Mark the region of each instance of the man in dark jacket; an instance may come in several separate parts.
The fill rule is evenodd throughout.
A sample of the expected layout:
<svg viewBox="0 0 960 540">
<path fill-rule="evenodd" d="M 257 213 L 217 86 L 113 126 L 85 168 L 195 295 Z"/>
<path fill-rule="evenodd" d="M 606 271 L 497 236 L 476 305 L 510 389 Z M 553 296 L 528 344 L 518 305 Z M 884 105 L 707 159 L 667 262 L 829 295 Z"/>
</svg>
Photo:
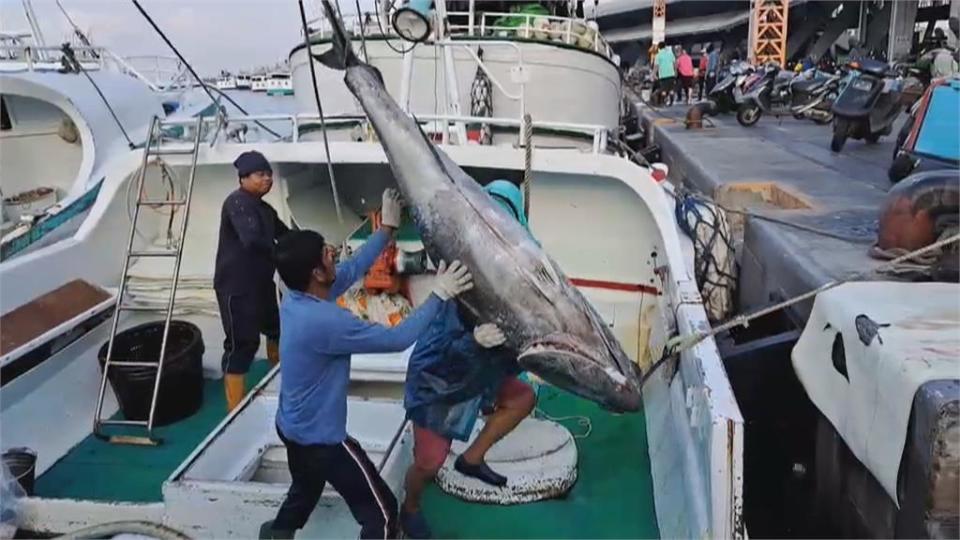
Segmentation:
<svg viewBox="0 0 960 540">
<path fill-rule="evenodd" d="M 508 479 L 492 470 L 485 461 L 486 452 L 498 441 L 512 431 L 535 408 L 536 396 L 532 388 L 517 377 L 520 372 L 515 355 L 502 347 L 506 337 L 497 325 L 489 322 L 473 325 L 462 316 L 455 302 L 446 302 L 418 341 L 410 357 L 406 379 L 404 405 L 413 424 L 414 444 L 414 459 L 405 476 L 406 497 L 400 512 L 400 521 L 407 538 L 430 538 L 432 533 L 420 509 L 421 495 L 428 484 L 432 482 L 448 456 L 453 439 L 468 440 L 480 411 L 489 412 L 480 433 L 456 460 L 454 466 L 457 471 L 492 485 L 505 486 Z M 506 180 L 496 180 L 485 186 L 485 191 L 527 229 L 521 192 L 516 185 Z"/>
<path fill-rule="evenodd" d="M 238 173 L 240 186 L 227 197 L 222 207 L 214 280 L 214 284 L 225 335 L 222 363 L 228 412 L 237 406 L 245 394 L 245 377 L 259 347 L 261 333 L 267 337 L 267 358 L 273 365 L 280 361 L 278 345 L 280 326 L 273 276 L 275 272 L 274 249 L 276 239 L 289 231 L 274 209 L 261 199 L 271 190 L 273 183 L 271 166 L 261 152 L 249 151 L 241 154 L 233 163 Z"/>
</svg>

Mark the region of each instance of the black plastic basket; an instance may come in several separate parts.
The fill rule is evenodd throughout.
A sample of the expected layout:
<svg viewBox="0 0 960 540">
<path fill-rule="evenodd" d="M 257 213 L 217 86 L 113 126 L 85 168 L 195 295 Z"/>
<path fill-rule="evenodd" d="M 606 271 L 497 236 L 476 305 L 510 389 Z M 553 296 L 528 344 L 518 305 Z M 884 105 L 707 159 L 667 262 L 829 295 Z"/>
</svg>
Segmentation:
<svg viewBox="0 0 960 540">
<path fill-rule="evenodd" d="M 198 327 L 188 321 L 171 321 L 159 390 L 154 425 L 160 426 L 172 423 L 192 415 L 201 407 L 203 399 L 202 359 L 204 351 L 202 335 Z M 164 326 L 163 322 L 150 322 L 128 329 L 116 335 L 108 379 L 118 400 L 120 409 L 126 420 L 148 420 L 156 372 L 156 368 L 147 366 L 124 366 L 123 362 L 154 362 L 158 361 Z M 97 354 L 102 372 L 109 343 L 104 343 Z"/>
</svg>

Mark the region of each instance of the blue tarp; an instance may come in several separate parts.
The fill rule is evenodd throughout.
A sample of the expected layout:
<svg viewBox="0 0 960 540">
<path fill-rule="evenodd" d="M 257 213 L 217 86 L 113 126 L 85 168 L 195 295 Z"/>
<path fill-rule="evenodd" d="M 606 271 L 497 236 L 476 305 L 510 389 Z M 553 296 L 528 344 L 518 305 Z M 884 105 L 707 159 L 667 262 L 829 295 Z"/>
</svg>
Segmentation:
<svg viewBox="0 0 960 540">
<path fill-rule="evenodd" d="M 914 149 L 916 153 L 949 160 L 960 160 L 960 84 L 948 84 L 937 87 L 933 90 L 925 117 Z"/>
</svg>

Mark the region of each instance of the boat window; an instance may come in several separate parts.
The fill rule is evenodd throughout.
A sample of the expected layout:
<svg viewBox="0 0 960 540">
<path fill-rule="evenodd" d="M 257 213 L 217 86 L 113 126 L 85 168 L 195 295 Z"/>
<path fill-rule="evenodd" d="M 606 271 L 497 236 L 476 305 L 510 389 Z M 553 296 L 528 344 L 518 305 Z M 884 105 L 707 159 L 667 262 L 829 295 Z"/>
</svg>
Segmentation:
<svg viewBox="0 0 960 540">
<path fill-rule="evenodd" d="M 0 95 L 0 131 L 4 131 L 12 129 L 12 125 L 10 117 L 6 106 L 5 99 Z"/>
</svg>

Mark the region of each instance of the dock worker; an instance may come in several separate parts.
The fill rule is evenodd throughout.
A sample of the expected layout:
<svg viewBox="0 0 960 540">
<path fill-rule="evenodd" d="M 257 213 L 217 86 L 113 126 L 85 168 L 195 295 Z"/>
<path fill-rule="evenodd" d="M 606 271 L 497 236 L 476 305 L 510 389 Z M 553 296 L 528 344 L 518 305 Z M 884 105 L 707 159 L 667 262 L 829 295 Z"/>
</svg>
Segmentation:
<svg viewBox="0 0 960 540">
<path fill-rule="evenodd" d="M 672 95 L 674 91 L 676 76 L 676 58 L 671 47 L 667 46 L 665 42 L 661 42 L 658 46 L 658 51 L 655 58 L 656 71 L 658 80 L 660 83 L 660 92 L 664 97 L 671 96 L 671 105 L 673 100 Z"/>
<path fill-rule="evenodd" d="M 464 320 L 455 302 L 447 302 L 415 347 L 408 364 L 404 404 L 414 432 L 414 461 L 405 475 L 406 497 L 400 512 L 401 525 L 408 538 L 430 538 L 432 533 L 420 509 L 422 492 L 434 479 L 445 461 L 453 439 L 468 440 L 480 411 L 488 412 L 484 426 L 474 441 L 455 461 L 454 468 L 461 473 L 495 486 L 505 486 L 508 479 L 491 469 L 485 461 L 486 452 L 498 441 L 513 430 L 534 409 L 536 398 L 533 388 L 516 377 L 520 372 L 515 356 L 504 349 L 505 335 L 497 325 L 487 322 L 473 326 Z M 516 185 L 506 180 L 494 180 L 483 189 L 526 229 L 522 194 Z"/>
<path fill-rule="evenodd" d="M 430 297 L 397 326 L 389 327 L 361 320 L 335 303 L 337 297 L 365 275 L 391 239 L 400 223 L 400 201 L 395 190 L 387 190 L 383 195 L 382 226 L 350 259 L 335 266 L 335 249 L 316 231 L 294 231 L 280 239 L 277 249 L 277 270 L 288 289 L 281 303 L 281 381 L 276 429 L 286 448 L 292 484 L 274 520 L 262 524 L 260 538 L 292 538 L 295 531 L 303 527 L 319 500 L 328 481 L 341 495 L 361 527 L 360 538 L 394 538 L 398 535 L 396 498 L 358 442 L 347 434 L 347 397 L 352 354 L 400 352 L 411 346 L 420 336 L 445 303 L 473 287 L 468 270 L 455 260 L 448 266 L 440 262 Z"/>
<path fill-rule="evenodd" d="M 278 343 L 280 328 L 276 298 L 274 252 L 276 240 L 290 230 L 280 219 L 275 209 L 262 199 L 273 186 L 272 168 L 262 153 L 255 151 L 245 151 L 233 162 L 239 178 L 239 187 L 227 196 L 222 206 L 214 276 L 214 286 L 225 335 L 222 362 L 227 409 L 231 411 L 239 404 L 245 394 L 245 377 L 260 346 L 260 333 L 267 337 L 266 351 L 268 360 L 275 365 L 279 360 Z"/>
</svg>

